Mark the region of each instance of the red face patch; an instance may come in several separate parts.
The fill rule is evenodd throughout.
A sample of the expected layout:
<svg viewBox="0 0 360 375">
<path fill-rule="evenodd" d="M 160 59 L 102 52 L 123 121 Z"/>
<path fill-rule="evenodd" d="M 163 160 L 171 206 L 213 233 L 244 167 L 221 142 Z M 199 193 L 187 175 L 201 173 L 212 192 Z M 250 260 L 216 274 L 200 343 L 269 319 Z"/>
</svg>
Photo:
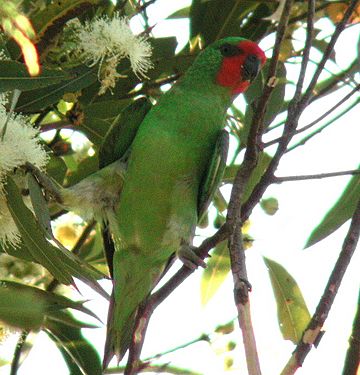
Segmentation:
<svg viewBox="0 0 360 375">
<path fill-rule="evenodd" d="M 222 64 L 216 78 L 217 83 L 222 86 L 231 88 L 231 94 L 236 95 L 245 91 L 250 86 L 250 81 L 243 78 L 243 66 L 246 59 L 249 55 L 254 55 L 258 58 L 261 63 L 261 67 L 265 64 L 266 58 L 264 53 L 259 46 L 255 43 L 251 41 L 246 40 L 239 43 L 237 47 L 243 52 L 234 56 L 224 56 Z"/>
</svg>

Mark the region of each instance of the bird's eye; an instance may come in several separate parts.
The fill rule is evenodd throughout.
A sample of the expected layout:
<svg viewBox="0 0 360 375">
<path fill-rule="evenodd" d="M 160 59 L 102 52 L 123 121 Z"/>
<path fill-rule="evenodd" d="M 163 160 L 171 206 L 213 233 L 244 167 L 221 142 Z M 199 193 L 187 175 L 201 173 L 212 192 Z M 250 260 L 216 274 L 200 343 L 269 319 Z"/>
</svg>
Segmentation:
<svg viewBox="0 0 360 375">
<path fill-rule="evenodd" d="M 220 46 L 220 50 L 221 54 L 225 57 L 230 57 L 239 55 L 243 53 L 243 52 L 241 49 L 234 45 L 227 43 Z"/>
</svg>

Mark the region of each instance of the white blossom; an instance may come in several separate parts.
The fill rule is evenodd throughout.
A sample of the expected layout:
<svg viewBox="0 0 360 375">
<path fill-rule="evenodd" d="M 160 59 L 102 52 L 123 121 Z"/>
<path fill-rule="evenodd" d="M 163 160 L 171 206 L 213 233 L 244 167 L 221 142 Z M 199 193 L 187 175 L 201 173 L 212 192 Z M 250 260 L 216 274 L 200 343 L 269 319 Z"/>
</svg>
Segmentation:
<svg viewBox="0 0 360 375">
<path fill-rule="evenodd" d="M 133 72 L 139 77 L 146 77 L 146 73 L 153 65 L 150 59 L 152 52 L 151 46 L 145 37 L 133 34 L 126 18 L 120 17 L 118 13 L 111 19 L 106 16 L 98 17 L 91 21 L 87 22 L 83 25 L 79 24 L 75 26 L 76 37 L 79 50 L 85 62 L 92 66 L 100 62 L 99 73 L 101 68 L 105 73 L 104 80 L 100 72 L 100 78 L 102 85 L 101 91 L 105 92 L 107 88 L 113 87 L 117 78 L 122 76 L 116 72 L 116 65 L 124 58 L 129 58 Z"/>
<path fill-rule="evenodd" d="M 7 205 L 5 196 L 4 192 L 0 190 L 0 246 L 5 249 L 9 245 L 13 247 L 17 247 L 19 245 L 21 237 L 17 227 L 12 217 Z"/>
<path fill-rule="evenodd" d="M 5 134 L 2 138 L 3 128 L 8 116 L 4 104 L 3 99 L 0 98 L 0 245 L 4 246 L 9 245 L 15 246 L 19 243 L 20 235 L 9 211 L 7 206 L 6 199 L 3 187 L 7 175 L 13 175 L 15 169 L 25 164 L 25 162 L 29 162 L 41 169 L 45 167 L 48 157 L 44 149 L 41 145 L 37 136 L 37 132 L 29 123 L 26 118 L 20 115 L 12 115 L 8 121 Z"/>
</svg>

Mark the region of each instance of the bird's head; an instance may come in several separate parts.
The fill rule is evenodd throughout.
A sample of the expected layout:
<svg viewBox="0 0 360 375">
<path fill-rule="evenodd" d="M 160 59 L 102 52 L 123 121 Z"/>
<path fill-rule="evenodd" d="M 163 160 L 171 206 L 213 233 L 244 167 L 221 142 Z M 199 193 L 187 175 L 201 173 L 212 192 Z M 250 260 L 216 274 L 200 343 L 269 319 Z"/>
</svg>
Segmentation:
<svg viewBox="0 0 360 375">
<path fill-rule="evenodd" d="M 250 83 L 254 80 L 266 61 L 265 55 L 262 49 L 254 42 L 238 37 L 228 37 L 217 41 L 209 46 L 200 53 L 194 64 L 194 68 L 198 70 L 204 69 L 216 81 L 213 83 L 228 89 L 232 97 L 243 92 L 249 87 Z"/>
</svg>

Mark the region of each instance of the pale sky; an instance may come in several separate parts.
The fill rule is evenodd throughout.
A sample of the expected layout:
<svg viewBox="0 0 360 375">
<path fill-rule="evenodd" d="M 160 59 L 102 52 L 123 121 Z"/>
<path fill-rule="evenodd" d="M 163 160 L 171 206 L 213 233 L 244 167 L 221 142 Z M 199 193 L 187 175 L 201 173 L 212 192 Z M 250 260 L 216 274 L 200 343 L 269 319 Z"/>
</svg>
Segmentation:
<svg viewBox="0 0 360 375">
<path fill-rule="evenodd" d="M 267 190 L 264 197 L 276 197 L 279 201 L 279 210 L 274 217 L 266 215 L 260 207 L 256 207 L 251 218 L 250 234 L 256 239 L 252 248 L 246 252 L 249 278 L 253 286 L 251 297 L 252 316 L 262 370 L 265 375 L 275 375 L 279 373 L 291 355 L 294 345 L 282 339 L 276 317 L 276 308 L 267 272 L 262 260 L 263 255 L 272 258 L 284 266 L 298 282 L 311 313 L 315 309 L 340 250 L 349 224 L 345 225 L 332 235 L 311 248 L 303 250 L 307 237 L 340 195 L 350 177 L 338 177 L 330 179 L 286 183 L 272 186 Z M 232 277 L 228 277 L 218 292 L 204 309 L 200 304 L 200 289 L 201 269 L 189 278 L 158 308 L 151 321 L 144 346 L 143 358 L 188 342 L 202 334 L 213 332 L 217 325 L 225 323 L 236 316 L 232 293 Z M 277 172 L 278 176 L 319 173 L 355 169 L 359 162 L 359 150 L 358 110 L 353 110 L 312 140 L 307 145 L 287 154 L 282 160 Z M 360 275 L 358 269 L 360 258 L 358 251 L 351 262 L 325 326 L 326 332 L 318 348 L 312 351 L 305 361 L 303 368 L 296 372 L 300 375 L 311 375 L 315 374 L 340 375 L 357 302 Z M 241 334 L 238 328 L 228 337 L 219 338 L 212 348 L 206 343 L 199 343 L 165 357 L 158 362 L 168 362 L 209 375 L 224 374 L 223 363 L 226 356 L 233 357 L 235 370 L 226 373 L 246 374 L 245 360 L 241 342 Z M 38 374 L 63 375 L 69 373 L 57 349 L 44 333 L 37 337 L 35 346 L 19 371 L 19 375 Z M 150 24 L 158 22 L 153 31 L 155 36 L 166 35 L 176 35 L 180 45 L 184 45 L 188 37 L 188 22 L 183 20 L 161 21 L 163 17 L 184 5 L 189 5 L 191 1 L 171 1 L 159 0 L 156 8 L 149 7 Z M 356 54 L 359 25 L 344 32 L 337 46 L 337 62 L 340 67 L 346 67 Z M 307 124 L 338 102 L 350 90 L 345 88 L 309 108 L 301 118 L 301 125 Z M 87 305 L 106 322 L 107 303 L 83 286 L 83 298 L 95 298 Z M 87 330 L 86 334 L 102 354 L 105 335 L 105 327 L 93 330 Z M 238 343 L 236 350 L 230 353 L 220 353 L 230 338 Z M 288 71 L 292 79 L 296 79 L 296 69 L 289 66 Z M 259 43 L 266 50 L 271 44 L 270 38 Z M 8 373 L 8 367 L 0 368 L 0 374 Z M 325 22 L 322 26 L 325 31 L 328 26 Z M 225 188 L 223 193 L 228 195 L 229 189 Z M 6 352 L 12 353 L 7 346 Z"/>
</svg>

